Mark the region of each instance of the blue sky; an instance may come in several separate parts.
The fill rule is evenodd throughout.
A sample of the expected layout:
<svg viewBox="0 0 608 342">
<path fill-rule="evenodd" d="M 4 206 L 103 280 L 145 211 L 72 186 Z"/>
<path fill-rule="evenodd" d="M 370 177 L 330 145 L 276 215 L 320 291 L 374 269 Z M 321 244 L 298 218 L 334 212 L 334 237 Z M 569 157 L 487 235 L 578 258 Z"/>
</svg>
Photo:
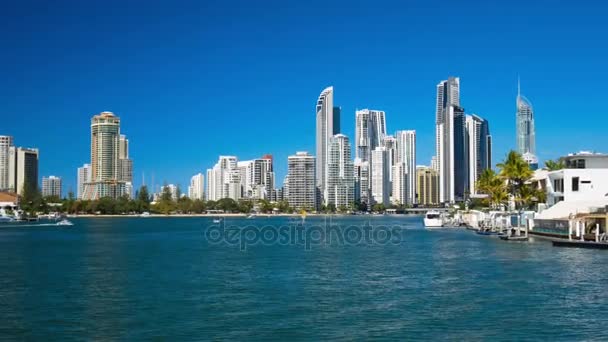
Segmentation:
<svg viewBox="0 0 608 342">
<path fill-rule="evenodd" d="M 461 77 L 461 101 L 467 112 L 488 118 L 494 139 L 494 164 L 515 146 L 515 101 L 518 73 L 522 82 L 522 91 L 535 106 L 538 155 L 543 160 L 583 149 L 608 152 L 606 105 L 608 6 L 596 1 L 300 1 L 26 1 L 4 2 L 0 17 L 0 70 L 1 134 L 14 135 L 17 146 L 40 147 L 40 175 L 58 175 L 65 179 L 64 191 L 75 187 L 76 168 L 90 159 L 90 116 L 108 109 L 122 118 L 122 132 L 129 137 L 137 187 L 144 172 L 148 181 L 178 183 L 185 189 L 191 175 L 211 167 L 221 153 L 247 159 L 273 153 L 279 182 L 286 173 L 286 156 L 303 149 L 314 153 L 315 104 L 319 91 L 332 84 L 335 89 L 335 103 L 342 107 L 343 134 L 354 137 L 354 110 L 366 108 L 386 110 L 388 130 L 415 129 L 418 133 L 418 164 L 428 164 L 434 150 L 435 84 L 451 75 Z"/>
</svg>

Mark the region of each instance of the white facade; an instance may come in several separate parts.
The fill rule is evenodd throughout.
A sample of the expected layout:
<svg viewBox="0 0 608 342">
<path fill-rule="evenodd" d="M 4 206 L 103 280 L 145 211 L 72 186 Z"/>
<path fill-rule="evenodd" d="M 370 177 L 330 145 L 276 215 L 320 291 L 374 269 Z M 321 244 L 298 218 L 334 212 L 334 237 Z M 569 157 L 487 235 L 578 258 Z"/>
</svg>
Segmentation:
<svg viewBox="0 0 608 342">
<path fill-rule="evenodd" d="M 371 204 L 371 186 L 370 163 L 367 161 L 363 161 L 359 158 L 355 158 L 354 165 L 355 196 L 355 201 L 359 201 L 361 203 Z"/>
<path fill-rule="evenodd" d="M 203 200 L 204 198 L 204 176 L 201 172 L 191 177 L 190 185 L 188 188 L 188 197 L 193 200 Z"/>
<path fill-rule="evenodd" d="M 355 144 L 356 158 L 360 158 L 362 162 L 371 162 L 371 152 L 377 147 L 382 146 L 383 140 L 386 135 L 386 120 L 384 111 L 365 109 L 356 111 Z"/>
<path fill-rule="evenodd" d="M 389 203 L 390 185 L 389 177 L 387 152 L 384 147 L 378 147 L 372 152 L 371 175 L 371 193 L 374 203 L 383 203 L 386 207 Z"/>
<path fill-rule="evenodd" d="M 596 168 L 594 169 L 565 169 L 549 172 L 547 174 L 546 187 L 547 201 L 547 205 L 551 206 L 563 201 L 571 202 L 576 201 L 585 201 L 608 200 L 608 168 Z"/>
<path fill-rule="evenodd" d="M 354 178 L 353 163 L 351 157 L 351 146 L 348 137 L 342 134 L 337 134 L 330 141 L 328 161 L 328 193 L 327 204 L 336 206 L 334 208 L 349 207 L 354 201 Z"/>
<path fill-rule="evenodd" d="M 13 136 L 0 136 L 0 191 L 5 191 L 9 189 L 9 153 L 10 149 L 13 145 Z"/>
<path fill-rule="evenodd" d="M 332 136 L 337 133 L 334 126 L 335 122 L 333 99 L 333 87 L 328 87 L 322 91 L 317 101 L 316 108 L 316 166 L 316 179 L 317 187 L 323 197 L 323 203 L 327 197 L 327 176 L 328 154 L 329 142 Z"/>
<path fill-rule="evenodd" d="M 416 170 L 416 130 L 407 130 L 405 131 L 397 131 L 395 135 L 396 137 L 396 163 L 404 163 L 407 176 L 407 183 L 405 187 L 407 190 L 405 198 L 400 198 L 400 203 L 405 204 L 412 205 L 417 203 L 416 190 L 416 176 L 415 178 Z M 394 174 L 393 176 L 393 183 L 394 181 Z"/>
<path fill-rule="evenodd" d="M 290 206 L 297 209 L 317 210 L 317 192 L 315 174 L 315 157 L 305 152 L 297 152 L 296 154 L 288 157 L 287 199 Z"/>
<path fill-rule="evenodd" d="M 56 197 L 61 198 L 62 190 L 62 182 L 61 178 L 54 176 L 47 177 L 43 177 L 42 182 L 42 196 L 45 197 L 53 196 Z"/>
<path fill-rule="evenodd" d="M 448 80 L 441 81 L 437 86 L 436 107 L 436 153 L 437 169 L 439 173 L 440 181 L 440 202 L 454 202 L 455 198 L 454 183 L 455 183 L 454 164 L 454 109 L 460 107 L 460 79 L 457 77 L 449 77 Z"/>
<path fill-rule="evenodd" d="M 223 198 L 231 198 L 237 200 L 241 198 L 241 181 L 240 172 L 237 166 L 238 162 L 236 156 L 220 156 L 218 161 L 213 168 L 207 170 L 207 185 L 206 198 L 210 201 L 217 201 Z"/>
<path fill-rule="evenodd" d="M 408 170 L 407 166 L 405 162 L 398 162 L 391 168 L 393 169 L 392 194 L 392 203 L 398 205 L 411 204 L 409 198 L 409 185 L 411 176 L 408 174 Z"/>
<path fill-rule="evenodd" d="M 84 164 L 82 167 L 78 168 L 77 173 L 77 198 L 79 199 L 83 199 L 85 184 L 91 182 L 91 168 L 90 164 Z"/>
</svg>

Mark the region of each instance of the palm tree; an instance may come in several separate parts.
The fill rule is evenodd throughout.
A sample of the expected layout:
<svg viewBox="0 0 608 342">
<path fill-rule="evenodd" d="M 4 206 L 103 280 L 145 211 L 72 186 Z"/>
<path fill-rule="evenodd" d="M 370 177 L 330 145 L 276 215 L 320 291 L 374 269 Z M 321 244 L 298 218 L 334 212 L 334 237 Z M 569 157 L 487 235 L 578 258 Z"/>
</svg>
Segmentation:
<svg viewBox="0 0 608 342">
<path fill-rule="evenodd" d="M 545 163 L 545 169 L 549 171 L 553 171 L 560 170 L 566 167 L 563 161 L 564 160 L 559 159 L 555 161 L 551 160 L 547 160 Z"/>
<path fill-rule="evenodd" d="M 507 183 L 507 190 L 514 200 L 517 209 L 521 208 L 522 200 L 522 188 L 526 186 L 526 182 L 533 176 L 533 172 L 526 161 L 522 157 L 518 152 L 511 151 L 504 162 L 497 165 L 500 169 L 500 175 Z"/>
<path fill-rule="evenodd" d="M 506 203 L 508 199 L 505 183 L 502 178 L 498 175 L 491 169 L 485 169 L 480 176 L 476 184 L 476 187 L 480 193 L 483 193 L 488 195 L 489 206 L 493 208 L 497 207 L 502 204 Z"/>
</svg>

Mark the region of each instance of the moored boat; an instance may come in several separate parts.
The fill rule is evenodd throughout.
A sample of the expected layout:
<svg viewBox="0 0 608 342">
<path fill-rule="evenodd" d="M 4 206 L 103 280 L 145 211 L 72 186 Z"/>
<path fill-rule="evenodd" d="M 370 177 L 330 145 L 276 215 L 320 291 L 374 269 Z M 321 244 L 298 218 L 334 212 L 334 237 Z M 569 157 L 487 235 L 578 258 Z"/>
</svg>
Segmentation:
<svg viewBox="0 0 608 342">
<path fill-rule="evenodd" d="M 437 211 L 431 210 L 426 213 L 424 219 L 424 224 L 425 228 L 442 228 L 444 225 L 443 219 L 441 213 Z"/>
</svg>

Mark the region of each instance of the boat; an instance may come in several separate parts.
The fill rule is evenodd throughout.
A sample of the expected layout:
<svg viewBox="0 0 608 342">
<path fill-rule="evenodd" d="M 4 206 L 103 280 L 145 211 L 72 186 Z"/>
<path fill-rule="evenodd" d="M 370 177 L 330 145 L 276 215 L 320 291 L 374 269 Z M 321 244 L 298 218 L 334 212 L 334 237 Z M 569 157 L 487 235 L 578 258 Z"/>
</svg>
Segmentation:
<svg viewBox="0 0 608 342">
<path fill-rule="evenodd" d="M 73 223 L 70 221 L 66 219 L 64 219 L 56 223 L 57 226 L 73 226 Z"/>
<path fill-rule="evenodd" d="M 424 224 L 425 228 L 442 228 L 443 226 L 443 219 L 440 212 L 432 210 L 426 213 L 424 219 Z"/>
<path fill-rule="evenodd" d="M 528 241 L 528 237 L 526 236 L 515 236 L 511 235 L 511 236 L 506 235 L 502 235 L 498 237 L 502 240 L 509 241 L 519 241 L 521 242 Z"/>
<path fill-rule="evenodd" d="M 255 215 L 251 214 L 246 217 L 247 219 L 251 219 L 255 218 Z"/>
<path fill-rule="evenodd" d="M 222 218 L 218 217 L 218 218 L 213 219 L 213 223 L 214 223 L 218 224 L 222 222 Z"/>
<path fill-rule="evenodd" d="M 148 212 L 143 212 L 138 216 L 143 217 L 150 217 L 150 213 Z"/>
</svg>

